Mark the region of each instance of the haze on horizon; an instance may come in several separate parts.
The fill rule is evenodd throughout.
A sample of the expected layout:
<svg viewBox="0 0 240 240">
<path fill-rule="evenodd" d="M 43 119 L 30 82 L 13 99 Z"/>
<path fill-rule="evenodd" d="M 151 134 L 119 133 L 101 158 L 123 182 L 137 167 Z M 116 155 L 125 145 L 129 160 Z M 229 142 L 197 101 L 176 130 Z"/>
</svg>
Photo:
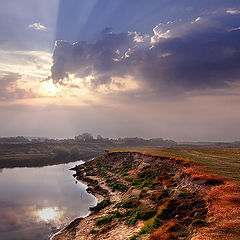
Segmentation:
<svg viewBox="0 0 240 240">
<path fill-rule="evenodd" d="M 133 136 L 148 138 L 157 137 L 179 141 L 231 141 L 240 140 L 240 2 L 232 0 L 227 1 L 223 0 L 202 1 L 190 0 L 177 1 L 167 0 L 50 0 L 14 0 L 8 1 L 0 0 L 0 136 L 41 136 L 57 138 L 68 138 L 84 132 L 90 132 L 94 135 L 100 134 L 111 138 Z"/>
</svg>

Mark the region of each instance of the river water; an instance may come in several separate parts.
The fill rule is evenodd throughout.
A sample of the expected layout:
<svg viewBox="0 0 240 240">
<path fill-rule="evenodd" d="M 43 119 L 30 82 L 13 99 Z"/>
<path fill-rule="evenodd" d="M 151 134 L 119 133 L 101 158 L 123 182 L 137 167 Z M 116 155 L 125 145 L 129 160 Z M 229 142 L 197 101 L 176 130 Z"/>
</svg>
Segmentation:
<svg viewBox="0 0 240 240">
<path fill-rule="evenodd" d="M 89 212 L 89 207 L 96 206 L 96 198 L 90 194 L 86 192 L 86 186 L 78 182 L 76 182 L 72 175 L 74 172 L 68 169 L 78 164 L 82 163 L 82 161 L 38 168 L 24 168 L 0 169 L 0 240 L 47 240 L 52 235 L 68 224 L 77 217 L 85 217 Z"/>
</svg>

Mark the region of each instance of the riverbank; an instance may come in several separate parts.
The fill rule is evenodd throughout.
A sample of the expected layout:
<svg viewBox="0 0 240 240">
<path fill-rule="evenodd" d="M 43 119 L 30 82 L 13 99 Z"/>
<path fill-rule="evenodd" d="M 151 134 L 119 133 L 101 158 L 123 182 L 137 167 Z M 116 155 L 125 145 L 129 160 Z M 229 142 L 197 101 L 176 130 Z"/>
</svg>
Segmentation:
<svg viewBox="0 0 240 240">
<path fill-rule="evenodd" d="M 77 167 L 77 179 L 88 186 L 88 191 L 95 195 L 98 199 L 99 203 L 92 211 L 89 216 L 83 219 L 77 219 L 60 233 L 52 238 L 54 240 L 66 240 L 115 239 L 149 239 L 153 240 L 162 239 L 238 239 L 240 233 L 238 227 L 240 223 L 239 216 L 240 210 L 239 206 L 240 200 L 238 184 L 216 176 L 210 175 L 206 175 L 194 169 L 188 161 L 174 158 L 156 156 L 135 152 L 119 152 L 111 153 L 107 152 L 102 156 Z"/>
</svg>

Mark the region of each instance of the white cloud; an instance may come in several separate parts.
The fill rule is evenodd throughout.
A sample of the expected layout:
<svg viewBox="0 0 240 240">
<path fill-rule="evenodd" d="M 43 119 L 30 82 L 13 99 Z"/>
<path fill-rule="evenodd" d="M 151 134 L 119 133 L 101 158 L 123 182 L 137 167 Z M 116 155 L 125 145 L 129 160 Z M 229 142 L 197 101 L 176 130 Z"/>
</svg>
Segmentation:
<svg viewBox="0 0 240 240">
<path fill-rule="evenodd" d="M 236 14 L 240 14 L 240 10 L 236 9 L 229 9 L 225 11 L 227 12 L 225 13 L 234 14 L 232 15 Z"/>
<path fill-rule="evenodd" d="M 169 22 L 166 24 L 161 23 L 157 25 L 157 26 L 153 28 L 154 35 L 151 39 L 151 43 L 155 43 L 160 42 L 158 41 L 164 38 L 165 38 L 165 39 L 170 37 L 171 30 L 170 32 L 169 25 L 173 24 L 171 23 L 173 22 Z"/>
<path fill-rule="evenodd" d="M 30 28 L 32 28 L 38 31 L 44 31 L 48 29 L 43 25 L 38 22 L 39 23 L 34 23 L 27 26 Z"/>
<path fill-rule="evenodd" d="M 133 38 L 134 42 L 141 43 L 148 39 L 150 36 L 147 34 L 141 35 L 140 33 L 134 32 L 130 32 L 127 34 L 135 36 Z"/>
<path fill-rule="evenodd" d="M 235 27 L 237 28 L 233 28 L 228 31 L 236 31 L 240 30 L 240 27 Z"/>
<path fill-rule="evenodd" d="M 199 22 L 201 19 L 201 17 L 197 17 L 194 21 L 190 22 L 193 24 Z"/>
</svg>

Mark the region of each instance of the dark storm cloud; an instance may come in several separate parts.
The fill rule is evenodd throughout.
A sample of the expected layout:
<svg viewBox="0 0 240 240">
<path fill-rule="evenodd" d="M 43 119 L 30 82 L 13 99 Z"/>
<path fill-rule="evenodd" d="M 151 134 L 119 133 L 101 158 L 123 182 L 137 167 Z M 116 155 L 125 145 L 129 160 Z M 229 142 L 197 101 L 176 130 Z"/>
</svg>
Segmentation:
<svg viewBox="0 0 240 240">
<path fill-rule="evenodd" d="M 221 88 L 226 87 L 229 83 L 240 81 L 240 31 L 239 27 L 240 19 L 240 14 L 231 14 L 224 10 L 198 18 L 188 23 L 178 22 L 158 25 L 154 30 L 155 36 L 153 36 L 151 46 L 137 42 L 137 37 L 136 33 L 129 33 L 113 34 L 109 29 L 104 31 L 101 35 L 101 39 L 92 44 L 85 42 L 79 42 L 72 44 L 62 41 L 58 41 L 56 45 L 53 58 L 54 62 L 52 69 L 52 76 L 55 81 L 59 81 L 64 78 L 68 78 L 69 73 L 75 74 L 83 78 L 89 75 L 95 76 L 92 84 L 97 85 L 106 84 L 111 82 L 113 77 L 123 77 L 129 75 L 139 82 L 140 85 L 148 86 L 149 89 L 154 89 L 155 93 L 166 92 L 170 93 L 179 92 L 179 93 L 191 90 L 200 90 L 210 88 Z"/>
<path fill-rule="evenodd" d="M 126 46 L 131 46 L 133 39 L 133 35 L 128 33 L 113 34 L 110 29 L 105 29 L 101 34 L 100 39 L 94 44 L 88 43 L 83 41 L 72 44 L 65 41 L 58 41 L 57 40 L 53 57 L 54 64 L 52 67 L 52 77 L 54 81 L 59 81 L 60 79 L 67 78 L 69 73 L 73 73 L 82 78 L 86 77 L 90 75 L 96 78 L 91 82 L 98 85 L 101 84 L 110 83 L 112 75 L 114 71 L 119 72 L 121 69 L 117 63 L 112 59 L 118 58 L 119 52 L 118 54 L 117 50 L 126 48 Z"/>
</svg>

